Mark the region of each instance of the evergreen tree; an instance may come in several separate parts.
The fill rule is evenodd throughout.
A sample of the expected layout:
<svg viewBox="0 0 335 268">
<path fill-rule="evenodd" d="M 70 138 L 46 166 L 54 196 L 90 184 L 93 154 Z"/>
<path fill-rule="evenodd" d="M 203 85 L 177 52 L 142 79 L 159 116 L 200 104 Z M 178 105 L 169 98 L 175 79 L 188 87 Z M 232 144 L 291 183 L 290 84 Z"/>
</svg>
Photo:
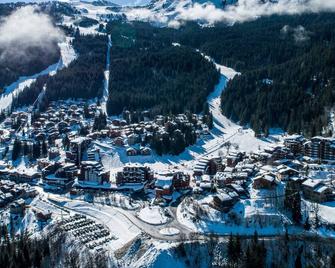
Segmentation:
<svg viewBox="0 0 335 268">
<path fill-rule="evenodd" d="M 24 142 L 23 145 L 23 155 L 26 156 L 29 154 L 29 148 L 27 142 Z"/>
<path fill-rule="evenodd" d="M 213 128 L 213 116 L 212 112 L 210 112 L 207 117 L 207 122 L 206 123 L 210 130 L 211 129 Z"/>
<path fill-rule="evenodd" d="M 70 140 L 67 134 L 66 133 L 62 140 L 62 143 L 65 150 L 68 150 L 70 145 Z"/>
<path fill-rule="evenodd" d="M 235 247 L 234 251 L 235 253 L 235 261 L 237 262 L 240 258 L 241 257 L 243 252 L 242 253 L 241 241 L 240 236 L 238 233 L 237 236 L 234 238 L 236 239 L 235 242 Z"/>
<path fill-rule="evenodd" d="M 232 233 L 231 233 L 229 237 L 227 248 L 227 254 L 229 263 L 232 264 L 235 260 L 234 255 L 235 257 L 235 251 L 234 253 L 235 247 L 235 245 Z"/>
<path fill-rule="evenodd" d="M 13 161 L 17 160 L 18 156 L 19 157 L 21 153 L 21 142 L 20 140 L 16 138 L 14 141 L 13 145 L 12 154 L 12 159 Z"/>
<path fill-rule="evenodd" d="M 90 118 L 89 109 L 89 108 L 87 103 L 84 104 L 84 110 L 83 108 L 84 114 L 84 118 L 86 119 Z"/>
<path fill-rule="evenodd" d="M 48 153 L 48 149 L 47 144 L 45 140 L 43 140 L 42 145 L 42 156 L 45 157 L 46 157 Z"/>
<path fill-rule="evenodd" d="M 295 264 L 295 268 L 302 268 L 301 258 L 300 254 L 296 257 Z"/>
<path fill-rule="evenodd" d="M 89 133 L 89 128 L 87 126 L 81 125 L 79 131 L 79 135 L 84 136 L 88 135 Z"/>
<path fill-rule="evenodd" d="M 41 150 L 41 145 L 39 141 L 37 141 L 37 142 L 33 144 L 33 158 L 36 159 L 40 158 Z"/>
<path fill-rule="evenodd" d="M 99 115 L 94 118 L 93 129 L 94 130 L 101 130 L 105 128 L 106 128 L 107 122 L 107 117 L 105 113 L 100 113 Z"/>
<path fill-rule="evenodd" d="M 288 182 L 286 185 L 285 192 L 285 197 L 284 204 L 287 209 L 292 213 L 292 217 L 293 221 L 297 224 L 300 223 L 302 217 L 301 212 L 301 197 L 299 192 L 297 189 L 293 189 L 293 184 Z"/>
<path fill-rule="evenodd" d="M 307 215 L 304 225 L 304 229 L 306 230 L 310 230 L 311 226 L 310 221 L 309 223 L 309 218 Z"/>
</svg>

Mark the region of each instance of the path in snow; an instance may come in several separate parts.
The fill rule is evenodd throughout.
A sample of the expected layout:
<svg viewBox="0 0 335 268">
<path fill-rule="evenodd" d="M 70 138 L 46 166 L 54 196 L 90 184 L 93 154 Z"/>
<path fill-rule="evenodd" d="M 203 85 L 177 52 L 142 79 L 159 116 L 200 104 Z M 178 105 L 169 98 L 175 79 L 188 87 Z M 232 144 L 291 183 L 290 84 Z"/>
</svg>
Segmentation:
<svg viewBox="0 0 335 268">
<path fill-rule="evenodd" d="M 212 58 L 201 53 L 206 59 L 214 63 L 216 67 L 220 72 L 221 76 L 218 84 L 215 88 L 213 92 L 209 95 L 207 100 L 209 105 L 210 110 L 213 115 L 213 120 L 214 126 L 211 132 L 214 137 L 213 140 L 208 142 L 205 146 L 208 154 L 213 153 L 223 148 L 223 144 L 227 141 L 229 141 L 233 144 L 238 144 L 239 150 L 249 152 L 256 151 L 260 148 L 268 147 L 268 143 L 255 137 L 255 133 L 250 129 L 244 129 L 239 125 L 233 122 L 223 115 L 221 111 L 221 95 L 228 81 L 238 75 L 239 73 L 232 69 L 219 64 L 215 63 Z"/>
<path fill-rule="evenodd" d="M 49 76 L 55 75 L 58 70 L 69 65 L 70 62 L 76 58 L 76 54 L 74 50 L 70 44 L 71 38 L 67 37 L 65 41 L 59 44 L 61 52 L 61 56 L 60 60 L 56 63 L 51 65 L 47 68 L 39 73 L 30 76 L 26 76 L 20 77 L 17 81 L 6 87 L 3 93 L 0 98 L 0 111 L 2 111 L 10 109 L 13 100 L 13 96 L 21 92 L 25 87 L 29 87 L 37 78 L 43 75 L 51 75 Z"/>
<path fill-rule="evenodd" d="M 106 67 L 104 73 L 104 82 L 103 95 L 101 101 L 101 108 L 103 113 L 107 114 L 107 102 L 109 94 L 109 80 L 110 70 L 109 72 L 110 66 L 110 52 L 112 45 L 111 37 L 109 34 L 108 37 L 107 51 L 106 60 Z"/>
</svg>

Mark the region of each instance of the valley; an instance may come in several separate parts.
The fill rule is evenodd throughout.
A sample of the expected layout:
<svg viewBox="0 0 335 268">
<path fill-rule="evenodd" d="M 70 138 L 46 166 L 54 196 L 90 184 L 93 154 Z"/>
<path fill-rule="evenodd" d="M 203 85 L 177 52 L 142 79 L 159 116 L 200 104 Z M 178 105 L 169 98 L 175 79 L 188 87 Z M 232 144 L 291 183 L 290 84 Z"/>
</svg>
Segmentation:
<svg viewBox="0 0 335 268">
<path fill-rule="evenodd" d="M 64 1 L 0 5 L 0 17 L 5 7 L 25 13 L 40 22 L 39 12 L 50 17 L 52 31 L 60 31 L 64 38 L 55 44 L 59 54 L 55 61 L 33 74 L 22 74 L 5 88 L 0 97 L 0 263 L 10 267 L 333 267 L 335 260 L 335 142 L 332 126 L 334 80 L 333 55 L 335 14 L 321 6 L 317 12 L 285 13 L 273 11 L 273 4 L 281 11 L 281 3 L 264 2 L 269 12 L 263 18 L 264 6 L 259 3 L 259 18 L 240 19 L 241 1 L 117 1 Z M 202 12 L 210 9 L 217 19 L 210 20 Z M 194 19 L 184 13 L 195 9 L 198 17 Z M 42 47 L 46 36 L 35 42 Z M 0 30 L 9 34 L 0 21 Z"/>
</svg>

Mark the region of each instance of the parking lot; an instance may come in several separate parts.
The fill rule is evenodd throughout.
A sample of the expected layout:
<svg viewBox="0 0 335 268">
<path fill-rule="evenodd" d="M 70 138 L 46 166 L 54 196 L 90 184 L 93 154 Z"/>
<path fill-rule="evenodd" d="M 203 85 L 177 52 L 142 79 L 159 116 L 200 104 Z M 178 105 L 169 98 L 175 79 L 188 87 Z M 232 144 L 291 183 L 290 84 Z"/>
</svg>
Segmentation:
<svg viewBox="0 0 335 268">
<path fill-rule="evenodd" d="M 118 238 L 114 237 L 116 236 L 111 235 L 109 230 L 101 223 L 96 223 L 94 220 L 90 219 L 83 215 L 76 214 L 68 218 L 64 219 L 60 222 L 60 226 L 62 230 L 71 234 L 82 243 L 90 249 L 94 249 L 99 250 L 103 246 L 109 242 Z"/>
</svg>

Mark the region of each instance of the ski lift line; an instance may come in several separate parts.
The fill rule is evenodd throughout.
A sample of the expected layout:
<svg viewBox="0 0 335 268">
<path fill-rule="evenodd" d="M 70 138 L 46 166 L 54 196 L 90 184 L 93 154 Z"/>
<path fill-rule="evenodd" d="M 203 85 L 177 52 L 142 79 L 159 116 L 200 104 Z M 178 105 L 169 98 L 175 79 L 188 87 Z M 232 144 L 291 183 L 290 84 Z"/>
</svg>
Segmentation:
<svg viewBox="0 0 335 268">
<path fill-rule="evenodd" d="M 43 94 L 45 93 L 46 88 L 46 84 L 45 84 L 42 89 L 42 90 L 37 97 L 33 103 L 33 104 L 28 107 L 28 112 L 30 112 L 30 114 L 33 110 L 33 108 L 42 95 Z M 18 129 L 17 129 L 15 133 L 18 134 L 21 130 L 22 129 L 24 128 L 27 122 L 23 122 L 25 123 L 22 123 Z"/>
<path fill-rule="evenodd" d="M 210 150 L 210 151 L 205 154 L 201 155 L 201 159 L 202 158 L 211 154 L 215 151 L 220 149 L 225 146 L 223 145 L 225 144 L 216 144 L 218 145 L 214 145 Z M 236 132 L 230 136 L 226 138 L 227 139 L 222 138 L 222 142 L 230 140 L 230 139 L 235 136 L 240 132 L 238 131 Z"/>
</svg>

